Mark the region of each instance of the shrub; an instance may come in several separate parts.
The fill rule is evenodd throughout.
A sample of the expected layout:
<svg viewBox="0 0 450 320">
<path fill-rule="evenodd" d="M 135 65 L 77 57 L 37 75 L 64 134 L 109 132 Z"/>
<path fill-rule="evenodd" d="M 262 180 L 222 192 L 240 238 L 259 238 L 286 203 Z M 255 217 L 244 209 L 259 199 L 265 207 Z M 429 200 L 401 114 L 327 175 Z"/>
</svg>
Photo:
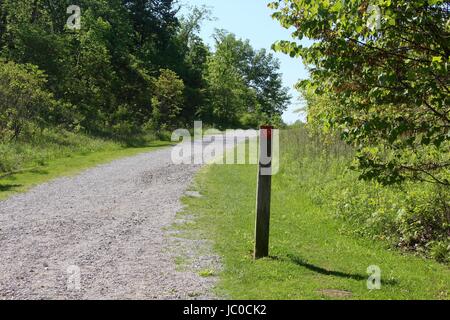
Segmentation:
<svg viewBox="0 0 450 320">
<path fill-rule="evenodd" d="M 153 126 L 155 130 L 160 130 L 164 124 L 168 128 L 173 128 L 176 124 L 176 120 L 182 109 L 184 98 L 184 89 L 185 87 L 183 82 L 174 71 L 166 69 L 161 69 L 159 78 L 154 81 L 155 91 L 152 101 L 153 110 L 152 115 Z"/>
<path fill-rule="evenodd" d="M 4 140 L 12 138 L 17 138 L 29 125 L 31 121 L 42 126 L 46 122 L 48 112 L 56 106 L 52 95 L 44 89 L 47 80 L 45 74 L 35 66 L 29 64 L 23 65 L 10 62 L 0 59 L 0 139 Z"/>
</svg>

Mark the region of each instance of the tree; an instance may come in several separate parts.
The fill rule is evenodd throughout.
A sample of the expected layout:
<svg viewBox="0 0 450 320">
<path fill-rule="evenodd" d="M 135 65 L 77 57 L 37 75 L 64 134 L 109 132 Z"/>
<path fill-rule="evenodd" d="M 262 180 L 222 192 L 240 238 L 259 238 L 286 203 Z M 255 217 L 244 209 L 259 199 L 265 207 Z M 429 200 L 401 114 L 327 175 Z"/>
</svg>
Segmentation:
<svg viewBox="0 0 450 320">
<path fill-rule="evenodd" d="M 180 115 L 186 122 L 193 122 L 206 103 L 207 84 L 204 76 L 206 71 L 207 61 L 210 56 L 210 50 L 199 35 L 202 22 L 206 20 L 211 20 L 211 13 L 209 9 L 205 7 L 195 7 L 185 16 L 180 18 L 180 25 L 176 39 L 181 57 L 177 62 L 176 71 L 183 80 L 185 84 L 185 103 Z"/>
<path fill-rule="evenodd" d="M 30 63 L 37 66 L 48 75 L 47 87 L 61 103 L 76 106 L 76 111 L 71 122 L 78 127 L 93 134 L 136 133 L 151 117 L 152 75 L 156 75 L 161 67 L 168 59 L 165 53 L 167 39 L 175 38 L 177 25 L 173 1 L 80 0 L 79 4 L 82 9 L 82 30 L 70 31 L 66 27 L 68 0 L 3 0 L 0 4 L 0 28 L 7 30 L 0 41 L 2 54 L 9 60 L 24 64 Z M 175 47 L 175 56 L 179 50 Z"/>
<path fill-rule="evenodd" d="M 42 71 L 39 71 L 36 66 L 28 65 L 20 65 L 0 59 L 0 135 L 3 139 L 12 138 L 17 139 L 27 125 L 31 123 L 42 125 L 48 117 L 55 105 L 52 94 L 45 90 L 46 78 Z"/>
<path fill-rule="evenodd" d="M 4 0 L 0 0 L 0 48 L 4 46 L 5 40 L 4 36 L 5 36 L 7 24 L 6 20 L 7 18 L 7 12 L 5 7 L 4 6 Z"/>
<path fill-rule="evenodd" d="M 221 124 L 225 126 L 254 127 L 261 123 L 278 123 L 287 102 L 286 90 L 282 86 L 278 62 L 264 51 L 255 51 L 249 43 L 224 32 L 217 32 L 216 53 L 212 53 L 199 35 L 201 22 L 210 18 L 210 11 L 206 8 L 195 8 L 185 17 L 179 19 L 176 15 L 178 11 L 177 0 L 79 0 L 77 4 L 82 8 L 81 30 L 72 30 L 66 26 L 68 15 L 66 9 L 72 2 L 68 0 L 0 0 L 0 57 L 16 64 L 18 69 L 32 64 L 46 78 L 42 85 L 58 102 L 58 108 L 49 112 L 46 121 L 48 126 L 63 126 L 67 129 L 81 130 L 89 134 L 125 138 L 145 130 L 148 124 L 154 124 L 156 128 L 172 127 L 182 122 L 189 123 L 201 115 L 206 122 Z"/>
<path fill-rule="evenodd" d="M 217 32 L 216 37 L 216 51 L 208 60 L 207 64 L 206 79 L 208 84 L 209 104 L 203 114 L 211 116 L 213 122 L 222 128 L 237 126 L 239 125 L 239 119 L 249 106 L 246 102 L 249 92 L 238 64 L 242 63 L 243 59 L 241 47 L 243 43 L 237 41 L 234 35 L 229 35 L 223 32 Z"/>
<path fill-rule="evenodd" d="M 450 61 L 449 24 L 449 2 L 440 0 L 358 1 L 280 0 L 269 5 L 276 11 L 273 16 L 286 28 L 295 27 L 293 37 L 299 41 L 304 37 L 314 40 L 314 44 L 305 48 L 297 42 L 281 41 L 276 44 L 275 48 L 291 55 L 301 57 L 310 70 L 311 78 L 298 84 L 300 88 L 319 95 L 325 95 L 330 102 L 330 107 L 315 112 L 310 108 L 320 108 L 321 104 L 309 105 L 310 112 L 320 115 L 321 126 L 333 128 L 341 133 L 343 139 L 357 149 L 356 165 L 361 171 L 361 178 L 376 179 L 385 184 L 397 183 L 409 179 L 431 182 L 448 186 L 450 174 L 450 103 L 448 66 Z"/>
<path fill-rule="evenodd" d="M 278 61 L 264 50 L 255 51 L 247 40 L 237 39 L 235 35 L 219 29 L 215 34 L 216 46 L 216 52 L 209 58 L 206 78 L 209 84 L 210 98 L 212 111 L 206 111 L 213 114 L 218 122 L 222 125 L 256 127 L 261 124 L 280 124 L 282 114 L 290 100 L 287 88 L 283 87 L 281 75 L 279 71 L 280 66 Z"/>
<path fill-rule="evenodd" d="M 133 26 L 133 28 L 136 32 L 136 42 L 138 45 L 142 46 L 148 41 L 156 37 L 157 43 L 162 46 L 172 35 L 178 23 L 176 16 L 177 10 L 174 8 L 175 0 L 122 0 L 122 3 L 129 13 Z"/>
<path fill-rule="evenodd" d="M 153 116 L 152 121 L 155 129 L 160 130 L 163 128 L 169 128 L 174 129 L 177 124 L 177 118 L 182 108 L 184 101 L 183 91 L 184 91 L 184 82 L 179 78 L 175 72 L 167 69 L 161 69 L 159 78 L 154 81 L 155 93 L 152 99 L 153 112 L 152 113 Z"/>
<path fill-rule="evenodd" d="M 265 123 L 277 125 L 281 125 L 281 116 L 286 109 L 292 98 L 289 93 L 289 89 L 283 86 L 282 75 L 279 71 L 280 67 L 280 62 L 264 49 L 255 52 L 251 60 L 250 68 L 248 72 L 247 79 L 248 83 L 251 88 L 255 89 L 259 108 L 258 112 L 263 114 Z"/>
</svg>

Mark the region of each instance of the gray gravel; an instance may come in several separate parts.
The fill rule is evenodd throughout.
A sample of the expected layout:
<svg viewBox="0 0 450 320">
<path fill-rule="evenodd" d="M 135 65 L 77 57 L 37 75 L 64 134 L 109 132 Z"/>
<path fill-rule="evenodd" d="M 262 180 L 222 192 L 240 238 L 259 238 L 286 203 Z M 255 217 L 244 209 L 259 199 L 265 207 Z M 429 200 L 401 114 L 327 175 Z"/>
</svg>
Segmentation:
<svg viewBox="0 0 450 320">
<path fill-rule="evenodd" d="M 205 242 L 176 238 L 170 228 L 176 220 L 176 213 L 183 208 L 179 199 L 188 191 L 193 177 L 200 167 L 199 165 L 173 165 L 171 159 L 171 147 L 98 166 L 73 177 L 61 178 L 36 187 L 26 193 L 14 196 L 0 203 L 0 299 L 173 299 L 214 298 L 210 291 L 216 280 L 212 277 L 200 277 L 198 268 L 216 267 L 219 262 L 217 257 L 206 249 L 209 245 Z M 195 257 L 197 267 L 179 270 L 176 263 L 177 251 Z M 189 193 L 192 197 L 198 194 Z"/>
</svg>

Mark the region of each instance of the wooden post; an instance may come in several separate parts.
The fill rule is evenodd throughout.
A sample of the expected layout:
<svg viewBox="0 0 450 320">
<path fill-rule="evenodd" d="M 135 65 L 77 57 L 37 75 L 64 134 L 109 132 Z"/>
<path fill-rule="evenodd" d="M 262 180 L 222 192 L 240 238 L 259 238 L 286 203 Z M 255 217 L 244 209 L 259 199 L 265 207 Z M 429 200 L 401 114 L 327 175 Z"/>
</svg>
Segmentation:
<svg viewBox="0 0 450 320">
<path fill-rule="evenodd" d="M 257 259 L 269 256 L 269 232 L 270 214 L 271 186 L 272 146 L 272 134 L 273 126 L 262 126 L 260 130 L 260 146 L 257 185 L 256 219 L 255 236 L 255 245 L 254 258 Z"/>
</svg>

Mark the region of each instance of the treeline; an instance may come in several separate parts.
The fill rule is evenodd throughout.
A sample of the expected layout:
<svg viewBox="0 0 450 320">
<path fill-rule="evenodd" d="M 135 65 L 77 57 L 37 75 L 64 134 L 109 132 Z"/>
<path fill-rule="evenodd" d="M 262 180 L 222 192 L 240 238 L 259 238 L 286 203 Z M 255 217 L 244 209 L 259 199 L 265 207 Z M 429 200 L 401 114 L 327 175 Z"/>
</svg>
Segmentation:
<svg viewBox="0 0 450 320">
<path fill-rule="evenodd" d="M 174 0 L 80 0 L 76 3 L 81 9 L 81 29 L 70 30 L 66 23 L 69 16 L 67 9 L 74 1 L 64 0 L 0 0 L 0 138 L 7 141 L 49 126 L 93 135 L 125 138 L 148 130 L 160 132 L 181 126 L 190 127 L 195 118 L 218 128 L 233 127 L 255 127 L 263 123 L 281 124 L 281 114 L 291 99 L 283 86 L 278 63 L 270 53 L 252 48 L 248 41 L 243 41 L 224 31 L 218 31 L 215 36 L 215 48 L 209 48 L 199 36 L 200 24 L 209 17 L 209 10 L 196 8 L 183 18 L 178 17 L 179 8 Z"/>
</svg>

